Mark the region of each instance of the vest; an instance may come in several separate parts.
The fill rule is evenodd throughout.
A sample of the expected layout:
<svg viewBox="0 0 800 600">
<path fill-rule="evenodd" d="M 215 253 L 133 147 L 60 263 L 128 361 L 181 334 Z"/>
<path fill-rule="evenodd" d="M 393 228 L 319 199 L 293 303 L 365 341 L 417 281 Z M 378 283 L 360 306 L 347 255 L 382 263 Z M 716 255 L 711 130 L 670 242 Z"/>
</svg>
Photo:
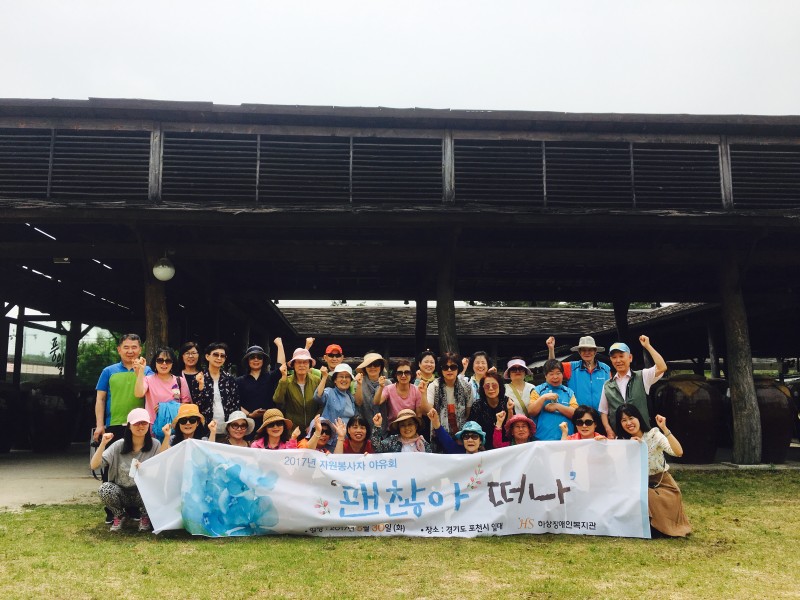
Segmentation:
<svg viewBox="0 0 800 600">
<path fill-rule="evenodd" d="M 608 416 L 610 424 L 616 429 L 616 413 L 618 408 L 624 403 L 631 404 L 637 407 L 648 425 L 650 424 L 648 404 L 648 397 L 644 387 L 644 383 L 642 371 L 633 371 L 630 379 L 627 384 L 625 401 L 623 398 L 616 380 L 612 379 L 605 383 L 604 388 L 606 398 L 608 405 Z"/>
</svg>

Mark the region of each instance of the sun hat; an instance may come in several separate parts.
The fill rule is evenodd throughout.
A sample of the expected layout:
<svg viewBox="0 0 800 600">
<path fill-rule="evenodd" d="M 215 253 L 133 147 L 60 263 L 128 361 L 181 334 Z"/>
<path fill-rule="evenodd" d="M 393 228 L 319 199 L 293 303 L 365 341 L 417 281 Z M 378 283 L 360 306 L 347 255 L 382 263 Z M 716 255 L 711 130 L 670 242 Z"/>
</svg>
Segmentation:
<svg viewBox="0 0 800 600">
<path fill-rule="evenodd" d="M 292 357 L 288 362 L 290 366 L 296 360 L 306 360 L 310 361 L 310 366 L 315 366 L 316 362 L 307 349 L 303 348 L 298 348 L 294 350 Z"/>
<path fill-rule="evenodd" d="M 395 420 L 391 423 L 390 428 L 393 431 L 397 431 L 399 427 L 399 422 L 407 420 L 414 419 L 417 425 L 418 430 L 421 429 L 422 421 L 416 414 L 413 409 L 404 409 L 399 411 Z"/>
<path fill-rule="evenodd" d="M 363 372 L 366 367 L 367 366 L 376 361 L 381 361 L 385 367 L 386 362 L 384 358 L 380 354 L 376 353 L 367 353 L 364 357 L 362 363 L 357 366 L 356 371 L 359 372 Z"/>
<path fill-rule="evenodd" d="M 507 434 L 509 433 L 514 423 L 523 422 L 527 424 L 530 430 L 530 435 L 533 436 L 536 431 L 536 426 L 535 422 L 528 417 L 522 414 L 516 414 L 506 421 L 504 425 L 504 429 Z"/>
<path fill-rule="evenodd" d="M 225 429 L 233 422 L 240 420 L 245 420 L 247 423 L 247 431 L 245 435 L 248 435 L 252 433 L 255 427 L 255 423 L 253 419 L 246 416 L 244 412 L 240 411 L 233 411 L 230 415 L 227 421 L 225 421 Z"/>
<path fill-rule="evenodd" d="M 144 421 L 151 425 L 151 420 L 149 414 L 146 409 L 142 408 L 136 408 L 131 410 L 127 416 L 126 424 L 138 423 Z"/>
<path fill-rule="evenodd" d="M 262 424 L 257 431 L 259 432 L 266 428 L 270 424 L 277 421 L 284 421 L 284 424 L 287 431 L 291 431 L 293 427 L 292 421 L 284 417 L 283 413 L 278 409 L 273 408 L 266 411 L 263 416 Z"/>
<path fill-rule="evenodd" d="M 620 342 L 616 342 L 609 347 L 609 355 L 615 351 L 618 351 L 630 353 L 631 351 L 628 345 L 624 343 Z"/>
<path fill-rule="evenodd" d="M 338 373 L 345 373 L 349 375 L 351 379 L 354 377 L 353 372 L 351 368 L 347 363 L 341 363 L 335 367 L 331 374 L 331 378 L 335 380 Z"/>
<path fill-rule="evenodd" d="M 473 421 L 467 421 L 463 426 L 461 430 L 455 434 L 455 439 L 461 440 L 463 433 L 470 432 L 479 434 L 481 439 L 481 444 L 485 443 L 485 439 L 486 435 L 483 429 L 477 422 Z"/>
<path fill-rule="evenodd" d="M 183 418 L 194 416 L 199 417 L 202 424 L 205 425 L 205 419 L 199 410 L 199 408 L 196 404 L 190 403 L 185 403 L 180 405 L 176 416 L 172 422 L 172 428 L 175 429 L 179 420 Z"/>
<path fill-rule="evenodd" d="M 269 360 L 269 353 L 262 348 L 262 347 L 257 345 L 253 345 L 248 348 L 245 353 L 242 360 L 245 362 L 247 362 L 251 356 L 256 354 L 260 354 L 264 355 L 264 360 L 267 361 Z"/>
<path fill-rule="evenodd" d="M 583 336 L 582 338 L 581 336 L 577 345 L 572 347 L 570 351 L 574 352 L 578 351 L 582 348 L 594 349 L 599 352 L 603 352 L 605 348 L 601 346 L 597 346 L 593 337 L 591 336 Z"/>
<path fill-rule="evenodd" d="M 336 344 L 331 344 L 326 347 L 325 354 L 329 355 L 333 352 L 343 353 L 343 351 L 340 345 Z"/>
<path fill-rule="evenodd" d="M 532 373 L 525 363 L 525 361 L 521 359 L 511 359 L 507 364 L 507 368 L 503 375 L 503 379 L 510 379 L 510 369 L 513 367 L 523 367 L 527 375 L 531 375 Z"/>
</svg>

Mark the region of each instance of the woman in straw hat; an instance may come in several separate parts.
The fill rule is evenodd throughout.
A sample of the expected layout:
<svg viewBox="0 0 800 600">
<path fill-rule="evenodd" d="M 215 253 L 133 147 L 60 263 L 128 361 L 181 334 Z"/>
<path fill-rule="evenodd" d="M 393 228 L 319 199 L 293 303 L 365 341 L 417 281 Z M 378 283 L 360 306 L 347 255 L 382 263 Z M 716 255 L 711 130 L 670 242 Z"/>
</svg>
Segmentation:
<svg viewBox="0 0 800 600">
<path fill-rule="evenodd" d="M 256 439 L 252 443 L 250 447 L 270 450 L 277 449 L 295 449 L 298 447 L 297 440 L 301 433 L 300 427 L 295 427 L 292 432 L 293 424 L 291 420 L 284 417 L 283 413 L 278 409 L 268 409 L 263 416 L 263 422 L 261 426 L 257 431 Z"/>
<path fill-rule="evenodd" d="M 399 412 L 396 419 L 389 427 L 390 434 L 386 435 L 382 430 L 383 418 L 379 412 L 373 418 L 372 444 L 376 452 L 431 452 L 431 446 L 420 434 L 422 421 L 413 410 L 405 409 Z"/>
<path fill-rule="evenodd" d="M 196 439 L 203 440 L 214 439 L 217 425 L 215 419 L 208 423 L 209 436 L 203 436 L 203 429 L 201 426 L 205 426 L 205 420 L 197 405 L 189 403 L 190 404 L 181 404 L 176 416 L 171 423 L 166 424 L 162 429 L 164 436 L 164 440 L 161 445 L 161 452 L 187 439 Z M 175 432 L 170 436 L 171 430 Z"/>
</svg>

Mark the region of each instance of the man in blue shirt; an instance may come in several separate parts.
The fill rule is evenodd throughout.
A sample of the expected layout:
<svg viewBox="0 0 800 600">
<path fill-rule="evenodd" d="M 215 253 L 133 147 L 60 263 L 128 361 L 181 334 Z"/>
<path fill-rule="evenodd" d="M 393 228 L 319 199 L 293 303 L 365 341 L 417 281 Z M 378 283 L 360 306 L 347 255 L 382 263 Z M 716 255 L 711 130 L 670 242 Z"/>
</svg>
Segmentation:
<svg viewBox="0 0 800 600">
<path fill-rule="evenodd" d="M 579 352 L 581 360 L 563 362 L 564 376 L 564 384 L 573 390 L 579 405 L 586 405 L 598 410 L 604 384 L 610 379 L 610 367 L 606 364 L 596 360 L 597 353 L 605 350 L 605 348 L 597 346 L 592 336 L 582 336 L 579 341 L 578 345 L 571 348 L 572 352 Z M 555 359 L 555 338 L 551 336 L 545 341 L 548 348 L 548 358 Z"/>
</svg>

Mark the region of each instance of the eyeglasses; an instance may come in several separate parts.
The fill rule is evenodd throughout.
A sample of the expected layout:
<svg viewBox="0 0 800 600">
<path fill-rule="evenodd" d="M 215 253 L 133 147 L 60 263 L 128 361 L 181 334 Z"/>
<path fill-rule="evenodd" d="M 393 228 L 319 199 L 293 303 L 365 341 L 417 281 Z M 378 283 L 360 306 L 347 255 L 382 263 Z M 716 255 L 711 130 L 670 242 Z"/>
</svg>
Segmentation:
<svg viewBox="0 0 800 600">
<path fill-rule="evenodd" d="M 516 366 L 514 367 L 509 368 L 509 372 L 512 373 L 525 372 L 525 368 Z"/>
<path fill-rule="evenodd" d="M 215 358 L 220 358 L 224 359 L 226 358 L 226 354 L 224 353 L 214 352 L 210 354 L 210 355 Z"/>
<path fill-rule="evenodd" d="M 580 426 L 590 426 L 594 424 L 596 422 L 592 419 L 587 419 L 581 420 L 579 419 L 575 421 L 575 425 Z"/>
<path fill-rule="evenodd" d="M 475 433 L 463 433 L 461 437 L 463 441 L 464 440 L 473 440 L 471 439 L 479 440 L 481 436 L 479 434 Z"/>
<path fill-rule="evenodd" d="M 172 364 L 173 360 L 170 358 L 159 358 L 156 358 L 156 363 L 159 364 Z"/>
<path fill-rule="evenodd" d="M 267 427 L 268 428 L 283 427 L 285 422 L 281 421 L 276 421 L 268 424 Z"/>
<path fill-rule="evenodd" d="M 454 364 L 448 364 L 441 367 L 442 371 L 453 371 L 458 370 L 458 366 Z"/>
<path fill-rule="evenodd" d="M 325 355 L 330 358 L 340 358 L 344 355 L 340 353 L 333 353 Z"/>
<path fill-rule="evenodd" d="M 228 426 L 233 429 L 245 429 L 249 426 L 248 425 L 245 421 L 245 423 L 232 423 Z"/>
<path fill-rule="evenodd" d="M 261 360 L 263 361 L 265 357 L 265 355 L 261 354 L 253 354 L 248 357 L 248 360 Z"/>
<path fill-rule="evenodd" d="M 321 432 L 321 435 L 326 435 L 331 436 L 331 430 L 324 428 L 323 428 Z"/>
<path fill-rule="evenodd" d="M 197 424 L 200 422 L 200 418 L 196 416 L 190 416 L 192 417 L 187 417 L 179 419 L 178 421 L 178 425 Z"/>
<path fill-rule="evenodd" d="M 193 351 L 188 351 L 183 354 L 183 356 L 199 356 L 199 354 L 197 351 L 191 350 Z"/>
<path fill-rule="evenodd" d="M 499 387 L 500 386 L 496 383 L 492 382 L 493 383 L 487 383 L 483 385 L 484 389 L 488 390 L 491 389 L 498 389 Z"/>
<path fill-rule="evenodd" d="M 383 367 L 383 363 L 379 361 L 376 361 L 366 366 L 368 367 L 365 368 L 381 368 Z"/>
<path fill-rule="evenodd" d="M 408 370 L 404 370 L 402 371 L 396 371 L 395 374 L 398 377 L 410 377 L 412 371 Z"/>
</svg>

